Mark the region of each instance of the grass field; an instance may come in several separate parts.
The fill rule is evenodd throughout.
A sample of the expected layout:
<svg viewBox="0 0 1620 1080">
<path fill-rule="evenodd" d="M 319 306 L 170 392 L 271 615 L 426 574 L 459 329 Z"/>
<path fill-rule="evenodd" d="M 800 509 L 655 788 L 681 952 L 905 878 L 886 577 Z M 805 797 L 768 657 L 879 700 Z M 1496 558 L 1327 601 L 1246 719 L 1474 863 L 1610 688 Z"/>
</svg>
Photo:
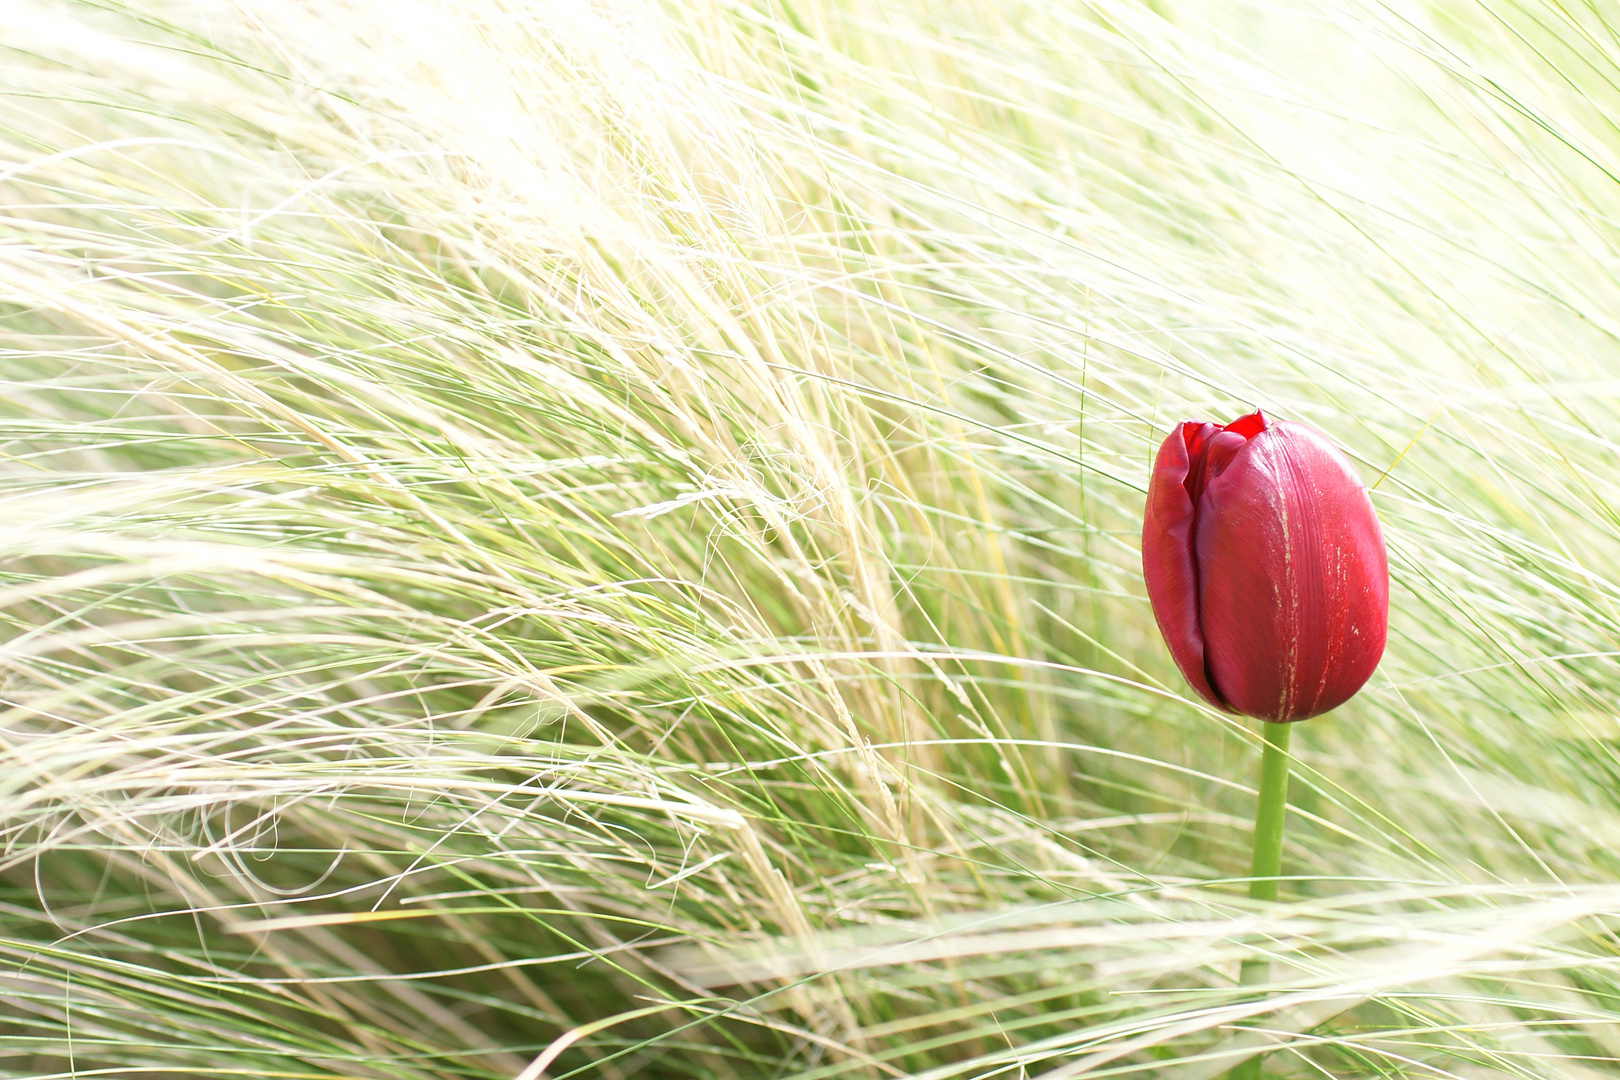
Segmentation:
<svg viewBox="0 0 1620 1080">
<path fill-rule="evenodd" d="M 0 507 L 0 1074 L 6 1077 L 495 1078 L 1212 1078 L 1264 1045 L 1268 1078 L 1599 1078 L 1620 1073 L 1620 37 L 1584 0 L 1090 0 L 3 0 L 0 13 Z M 1145 601 L 1137 546 L 1149 457 L 1173 422 L 1255 408 L 1326 431 L 1372 485 L 1392 559 L 1391 639 L 1379 673 L 1350 705 L 1299 726 L 1280 906 L 1245 899 L 1258 736 L 1199 703 L 1172 666 Z M 1243 959 L 1273 956 L 1273 994 L 1254 1002 L 1235 981 Z"/>
</svg>

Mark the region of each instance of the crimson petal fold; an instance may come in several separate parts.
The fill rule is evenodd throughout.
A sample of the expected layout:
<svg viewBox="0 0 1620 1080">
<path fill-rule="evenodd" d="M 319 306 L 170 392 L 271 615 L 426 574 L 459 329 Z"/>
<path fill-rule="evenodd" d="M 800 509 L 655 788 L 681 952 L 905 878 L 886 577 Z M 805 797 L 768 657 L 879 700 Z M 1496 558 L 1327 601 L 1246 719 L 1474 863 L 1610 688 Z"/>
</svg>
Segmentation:
<svg viewBox="0 0 1620 1080">
<path fill-rule="evenodd" d="M 1198 572 L 1193 550 L 1196 507 L 1188 482 L 1191 476 L 1194 488 L 1202 486 L 1203 449 L 1218 428 L 1210 423 L 1186 422 L 1178 425 L 1160 447 L 1152 472 L 1143 529 L 1142 550 L 1144 578 L 1156 622 L 1178 668 L 1199 695 L 1218 708 L 1227 708 L 1208 682 L 1203 638 L 1198 614 Z"/>
</svg>

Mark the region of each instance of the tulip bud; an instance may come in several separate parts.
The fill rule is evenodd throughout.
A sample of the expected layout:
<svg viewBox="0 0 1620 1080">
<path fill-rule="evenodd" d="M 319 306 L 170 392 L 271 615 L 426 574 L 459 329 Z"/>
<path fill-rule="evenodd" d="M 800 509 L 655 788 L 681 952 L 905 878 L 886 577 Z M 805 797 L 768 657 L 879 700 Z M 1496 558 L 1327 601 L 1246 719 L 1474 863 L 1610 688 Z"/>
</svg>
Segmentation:
<svg viewBox="0 0 1620 1080">
<path fill-rule="evenodd" d="M 1277 722 L 1300 720 L 1328 711 L 1349 699 L 1371 675 L 1381 658 L 1387 633 L 1388 567 L 1380 527 L 1367 493 L 1349 461 L 1318 432 L 1300 424 L 1269 420 L 1257 411 L 1226 425 L 1194 421 L 1180 423 L 1160 447 L 1150 479 L 1142 542 L 1144 578 L 1155 617 L 1177 666 L 1201 698 L 1224 710 Z"/>
</svg>

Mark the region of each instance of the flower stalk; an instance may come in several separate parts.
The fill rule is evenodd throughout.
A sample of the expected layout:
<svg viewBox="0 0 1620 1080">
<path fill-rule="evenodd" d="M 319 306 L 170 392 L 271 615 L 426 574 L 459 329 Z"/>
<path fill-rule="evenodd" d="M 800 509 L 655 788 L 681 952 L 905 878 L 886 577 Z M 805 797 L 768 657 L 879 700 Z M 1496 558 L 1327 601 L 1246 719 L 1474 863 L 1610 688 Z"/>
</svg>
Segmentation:
<svg viewBox="0 0 1620 1080">
<path fill-rule="evenodd" d="M 1271 901 L 1277 900 L 1289 772 L 1291 724 L 1262 722 L 1264 746 L 1253 842 L 1249 895 L 1254 900 Z M 1254 961 L 1265 967 L 1266 961 Z"/>
<path fill-rule="evenodd" d="M 1264 746 L 1254 832 L 1250 876 L 1249 896 L 1255 900 L 1272 903 L 1278 897 L 1290 756 L 1291 724 L 1263 722 Z M 1240 984 L 1246 986 L 1266 985 L 1271 980 L 1270 959 L 1255 958 L 1243 961 L 1240 973 Z M 1260 1080 L 1264 1055 L 1258 1054 L 1228 1071 L 1228 1080 Z"/>
</svg>

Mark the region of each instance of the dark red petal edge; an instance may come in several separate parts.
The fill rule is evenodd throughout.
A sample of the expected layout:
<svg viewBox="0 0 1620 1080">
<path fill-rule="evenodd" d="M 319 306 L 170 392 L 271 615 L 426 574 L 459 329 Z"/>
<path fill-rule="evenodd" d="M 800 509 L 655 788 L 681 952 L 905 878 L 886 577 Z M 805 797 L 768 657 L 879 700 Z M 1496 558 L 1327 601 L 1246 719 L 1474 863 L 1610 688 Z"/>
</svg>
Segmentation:
<svg viewBox="0 0 1620 1080">
<path fill-rule="evenodd" d="M 1197 567 L 1193 545 L 1196 508 L 1186 483 L 1191 468 L 1206 442 L 1220 429 L 1209 423 L 1185 422 L 1175 427 L 1161 446 L 1151 473 L 1143 526 L 1142 549 L 1144 578 L 1155 618 L 1175 662 L 1191 686 L 1202 698 L 1219 708 L 1227 709 L 1207 678 L 1204 644 L 1197 604 L 1198 590 Z"/>
</svg>

